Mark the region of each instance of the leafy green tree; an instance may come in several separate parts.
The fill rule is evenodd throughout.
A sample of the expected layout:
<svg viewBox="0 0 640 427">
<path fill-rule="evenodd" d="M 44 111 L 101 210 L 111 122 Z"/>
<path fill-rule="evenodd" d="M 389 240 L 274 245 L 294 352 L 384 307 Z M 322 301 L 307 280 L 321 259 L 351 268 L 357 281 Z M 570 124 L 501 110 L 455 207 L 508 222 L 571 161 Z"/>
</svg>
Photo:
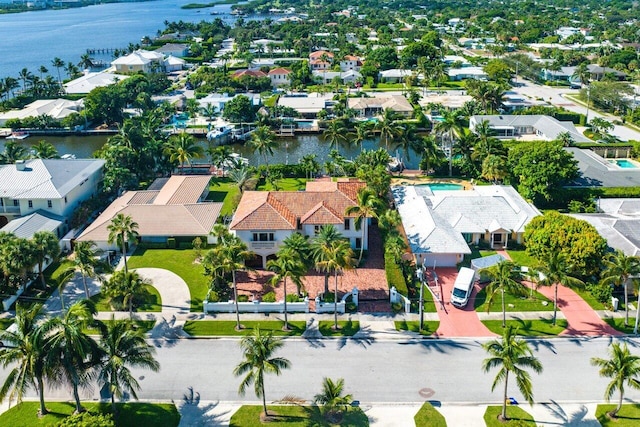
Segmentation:
<svg viewBox="0 0 640 427">
<path fill-rule="evenodd" d="M 495 339 L 483 344 L 483 348 L 487 351 L 489 357 L 483 360 L 482 369 L 486 373 L 498 367 L 498 372 L 492 384 L 491 390 L 493 391 L 499 383 L 504 382 L 504 389 L 502 401 L 502 405 L 501 420 L 507 421 L 506 408 L 508 394 L 508 382 L 510 373 L 514 375 L 519 390 L 527 401 L 533 405 L 533 394 L 530 374 L 526 370 L 530 369 L 537 373 L 541 373 L 543 369 L 542 365 L 539 360 L 535 357 L 528 343 L 522 339 L 516 337 L 511 325 L 503 331 L 503 335 L 501 339 Z"/>
<path fill-rule="evenodd" d="M 126 274 L 128 272 L 127 257 L 127 246 L 129 242 L 135 242 L 138 236 L 138 231 L 139 226 L 137 222 L 133 221 L 131 216 L 118 213 L 111 221 L 107 228 L 109 232 L 108 239 L 108 243 L 111 244 L 115 243 L 119 245 L 121 249 L 124 262 L 124 270 Z"/>
<path fill-rule="evenodd" d="M 510 68 L 506 62 L 500 59 L 490 59 L 487 63 L 483 68 L 487 75 L 490 80 L 500 82 L 505 82 L 511 79 L 512 73 Z"/>
<path fill-rule="evenodd" d="M 511 180 L 516 184 L 518 192 L 526 199 L 538 206 L 548 205 L 558 200 L 562 186 L 579 177 L 577 162 L 571 153 L 564 150 L 562 144 L 554 141 L 548 142 L 537 141 L 532 144 L 522 144 L 509 150 L 508 159 L 509 168 L 512 172 Z"/>
<path fill-rule="evenodd" d="M 599 273 L 601 261 L 607 250 L 607 241 L 601 237 L 595 228 L 587 222 L 564 215 L 554 211 L 548 211 L 544 215 L 533 218 L 525 227 L 524 240 L 527 254 L 540 261 L 547 259 L 555 252 L 562 252 L 567 260 L 571 260 L 570 264 L 572 268 L 570 272 L 572 277 L 585 278 Z"/>
<path fill-rule="evenodd" d="M 245 122 L 253 122 L 255 119 L 255 110 L 249 98 L 243 95 L 240 95 L 233 98 L 233 99 L 226 103 L 223 112 L 223 117 L 229 121 L 238 123 Z"/>
<path fill-rule="evenodd" d="M 240 342 L 240 346 L 242 350 L 244 359 L 236 367 L 233 372 L 235 376 L 240 376 L 245 375 L 239 387 L 239 394 L 244 395 L 248 386 L 254 385 L 254 390 L 257 397 L 262 398 L 264 415 L 268 416 L 265 391 L 264 380 L 266 374 L 275 374 L 279 376 L 284 369 L 290 368 L 291 364 L 288 359 L 281 357 L 274 357 L 275 352 L 284 346 L 284 342 L 282 339 L 273 337 L 272 333 L 262 333 L 259 328 L 255 328 L 252 334 L 244 336 Z"/>
<path fill-rule="evenodd" d="M 125 391 L 138 400 L 137 393 L 140 389 L 140 385 L 129 368 L 147 369 L 158 373 L 160 365 L 154 357 L 155 349 L 146 342 L 144 333 L 140 329 L 136 329 L 131 320 L 115 320 L 112 315 L 111 321 L 106 323 L 101 335 L 100 344 L 103 352 L 103 356 L 98 375 L 98 383 L 102 386 L 106 386 L 109 390 L 113 413 L 117 414 L 115 397 L 122 398 Z"/>
<path fill-rule="evenodd" d="M 354 217 L 356 230 L 362 230 L 360 253 L 358 260 L 358 264 L 361 262 L 364 250 L 365 234 L 368 228 L 362 223 L 368 221 L 369 218 L 378 218 L 379 214 L 384 208 L 384 204 L 373 190 L 363 187 L 358 193 L 356 203 L 356 205 L 347 207 L 345 212 L 345 216 Z"/>
<path fill-rule="evenodd" d="M 283 247 L 278 251 L 276 259 L 269 260 L 267 263 L 267 269 L 275 273 L 271 280 L 271 284 L 275 285 L 281 281 L 283 282 L 284 302 L 284 330 L 289 330 L 287 306 L 287 277 L 298 286 L 301 286 L 301 279 L 307 271 L 304 264 L 298 256 L 285 247 Z"/>
<path fill-rule="evenodd" d="M 614 253 L 610 253 L 604 260 L 604 269 L 601 276 L 601 283 L 605 285 L 613 284 L 617 287 L 623 287 L 624 291 L 625 319 L 625 326 L 628 326 L 629 309 L 628 302 L 628 286 L 631 278 L 640 275 L 640 258 L 636 256 L 628 256 L 622 251 L 618 249 Z"/>
<path fill-rule="evenodd" d="M 85 411 L 80 402 L 79 388 L 89 385 L 94 375 L 96 366 L 100 363 L 103 353 L 96 341 L 86 333 L 86 329 L 95 323 L 94 316 L 96 312 L 95 307 L 89 300 L 82 300 L 71 305 L 62 317 L 51 317 L 42 325 L 41 332 L 44 337 L 44 350 L 47 355 L 47 364 L 51 366 L 54 383 L 65 383 L 71 385 L 77 413 Z"/>
<path fill-rule="evenodd" d="M 536 272 L 542 274 L 542 278 L 538 280 L 538 285 L 545 286 L 554 286 L 554 312 L 552 324 L 556 325 L 558 301 L 558 287 L 560 284 L 566 287 L 574 287 L 585 285 L 581 280 L 571 276 L 572 267 L 568 262 L 563 252 L 551 252 L 540 266 L 536 267 Z"/>
<path fill-rule="evenodd" d="M 506 328 L 506 312 L 504 294 L 506 292 L 516 296 L 526 296 L 526 288 L 520 281 L 522 276 L 519 266 L 510 261 L 502 261 L 492 266 L 481 270 L 485 274 L 490 278 L 490 283 L 484 288 L 487 295 L 487 312 L 489 312 L 493 300 L 499 292 L 501 296 L 502 313 L 503 315 L 502 322 L 502 327 Z"/>
<path fill-rule="evenodd" d="M 8 396 L 10 401 L 15 398 L 19 404 L 28 388 L 33 387 L 38 391 L 40 406 L 39 413 L 43 415 L 47 414 L 44 399 L 44 378 L 47 374 L 46 354 L 42 345 L 42 336 L 39 332 L 38 324 L 42 319 L 41 311 L 42 305 L 36 304 L 29 307 L 19 303 L 16 308 L 16 316 L 14 321 L 17 326 L 16 331 L 0 330 L 0 342 L 5 343 L 6 347 L 0 349 L 0 364 L 4 369 L 11 365 L 15 365 L 9 372 L 0 390 L 0 403 Z"/>
<path fill-rule="evenodd" d="M 615 419 L 622 406 L 625 389 L 625 385 L 637 390 L 640 389 L 640 381 L 637 377 L 640 373 L 640 356 L 631 354 L 626 343 L 622 346 L 617 342 L 613 342 L 609 347 L 609 359 L 605 359 L 594 357 L 591 360 L 591 364 L 600 368 L 599 373 L 601 377 L 611 378 L 611 382 L 607 386 L 605 390 L 605 398 L 608 402 L 615 392 L 619 391 L 619 398 L 617 407 L 608 414 Z"/>
<path fill-rule="evenodd" d="M 335 381 L 327 377 L 324 377 L 322 385 L 322 392 L 314 396 L 314 403 L 322 405 L 327 420 L 332 423 L 339 423 L 342 418 L 343 412 L 348 409 L 348 406 L 353 399 L 351 394 L 344 395 L 344 379 L 340 378 Z"/>
<path fill-rule="evenodd" d="M 390 69 L 397 68 L 398 64 L 398 58 L 395 47 L 380 47 L 371 51 L 366 58 L 366 63 L 369 64 L 377 65 L 377 71 Z"/>
</svg>

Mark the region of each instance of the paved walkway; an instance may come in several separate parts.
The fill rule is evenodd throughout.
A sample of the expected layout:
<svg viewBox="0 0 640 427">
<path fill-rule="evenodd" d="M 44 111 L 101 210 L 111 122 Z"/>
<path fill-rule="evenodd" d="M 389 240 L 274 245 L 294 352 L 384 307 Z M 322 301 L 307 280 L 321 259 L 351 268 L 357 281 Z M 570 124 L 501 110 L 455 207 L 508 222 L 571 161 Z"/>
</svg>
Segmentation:
<svg viewBox="0 0 640 427">
<path fill-rule="evenodd" d="M 191 298 L 188 286 L 184 280 L 176 274 L 168 270 L 156 268 L 139 268 L 135 270 L 142 277 L 151 281 L 153 287 L 157 289 L 161 297 L 162 309 L 163 314 L 189 313 L 190 309 L 190 302 Z"/>
</svg>

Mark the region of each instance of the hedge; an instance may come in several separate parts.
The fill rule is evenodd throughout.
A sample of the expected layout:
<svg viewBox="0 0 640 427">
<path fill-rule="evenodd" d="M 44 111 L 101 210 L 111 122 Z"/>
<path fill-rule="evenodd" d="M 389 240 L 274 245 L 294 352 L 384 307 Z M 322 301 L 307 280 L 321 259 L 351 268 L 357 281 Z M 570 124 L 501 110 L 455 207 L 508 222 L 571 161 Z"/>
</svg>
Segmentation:
<svg viewBox="0 0 640 427">
<path fill-rule="evenodd" d="M 385 268 L 386 276 L 389 288 L 395 286 L 396 290 L 404 296 L 408 296 L 408 288 L 401 267 L 397 264 L 395 262 L 391 254 L 385 254 Z"/>
</svg>

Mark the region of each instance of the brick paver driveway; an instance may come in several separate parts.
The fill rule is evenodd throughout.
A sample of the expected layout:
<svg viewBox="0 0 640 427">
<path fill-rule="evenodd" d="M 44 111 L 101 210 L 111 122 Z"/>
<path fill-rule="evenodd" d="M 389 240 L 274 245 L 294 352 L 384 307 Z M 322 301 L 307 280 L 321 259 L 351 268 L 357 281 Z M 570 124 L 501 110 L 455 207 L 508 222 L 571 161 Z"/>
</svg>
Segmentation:
<svg viewBox="0 0 640 427">
<path fill-rule="evenodd" d="M 388 287 L 384 267 L 383 251 L 380 233 L 376 225 L 369 228 L 369 250 L 367 259 L 363 266 L 356 269 L 347 271 L 342 275 L 338 277 L 338 287 L 339 295 L 349 292 L 356 286 L 360 293 L 360 302 L 359 311 L 379 311 L 386 312 L 390 311 Z M 274 287 L 269 282 L 274 274 L 265 270 L 256 270 L 251 272 L 241 272 L 237 273 L 238 289 L 241 294 L 253 296 L 260 296 L 271 291 L 275 291 L 277 299 L 282 299 L 284 290 L 281 282 Z M 303 279 L 304 288 L 311 300 L 324 291 L 325 281 L 325 275 L 312 269 Z M 289 279 L 287 285 L 287 293 L 293 293 L 297 289 Z M 332 274 L 329 278 L 329 291 L 333 291 L 335 284 L 335 280 Z M 356 258 L 360 253 L 356 251 Z"/>
</svg>

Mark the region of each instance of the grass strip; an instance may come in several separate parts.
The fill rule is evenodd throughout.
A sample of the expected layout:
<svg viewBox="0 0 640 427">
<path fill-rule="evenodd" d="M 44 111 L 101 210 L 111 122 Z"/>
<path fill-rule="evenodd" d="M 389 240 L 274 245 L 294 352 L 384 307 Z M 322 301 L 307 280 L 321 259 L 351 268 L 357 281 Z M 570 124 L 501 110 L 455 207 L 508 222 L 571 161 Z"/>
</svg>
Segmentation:
<svg viewBox="0 0 640 427">
<path fill-rule="evenodd" d="M 527 297 L 522 297 L 516 296 L 506 293 L 504 295 L 506 312 L 546 311 L 553 311 L 553 302 L 540 293 L 536 291 L 527 290 Z M 487 299 L 486 287 L 478 293 L 474 302 L 475 311 L 480 312 L 487 312 L 487 307 L 486 301 Z M 500 292 L 494 296 L 489 312 L 502 312 Z"/>
<path fill-rule="evenodd" d="M 256 405 L 242 405 L 232 416 L 230 422 L 230 427 L 243 427 L 261 425 L 268 425 L 271 427 L 303 427 L 314 426 L 323 427 L 338 426 L 365 427 L 369 426 L 369 422 L 368 418 L 360 408 L 348 407 L 341 421 L 337 424 L 332 424 L 325 419 L 320 408 L 316 406 L 305 406 L 293 405 L 281 406 L 271 405 L 267 406 L 271 419 L 267 422 L 261 422 L 260 416 L 263 411 L 262 406 Z"/>
<path fill-rule="evenodd" d="M 506 321 L 507 326 L 512 326 L 517 329 L 516 334 L 522 336 L 534 337 L 543 336 L 556 336 L 568 327 L 568 322 L 564 319 L 557 319 L 556 326 L 552 325 L 552 320 L 548 319 L 528 320 L 530 319 L 512 319 Z M 481 322 L 491 331 L 499 335 L 503 335 L 502 320 L 485 320 Z"/>
<path fill-rule="evenodd" d="M 447 425 L 446 421 L 443 415 L 438 412 L 436 408 L 434 408 L 432 404 L 426 401 L 414 417 L 415 425 L 417 427 L 446 427 Z"/>
<path fill-rule="evenodd" d="M 273 332 L 274 336 L 300 336 L 306 329 L 306 321 L 288 321 L 291 330 L 287 331 L 283 331 L 284 321 L 276 320 L 252 321 L 241 321 L 241 324 L 243 325 L 243 329 L 239 331 L 235 330 L 236 325 L 236 321 L 216 320 L 208 320 L 186 321 L 183 330 L 192 336 L 243 336 L 249 334 L 255 329 L 259 327 L 261 331 Z"/>
<path fill-rule="evenodd" d="M 488 406 L 484 416 L 485 423 L 487 427 L 522 426 L 536 426 L 534 419 L 529 413 L 517 406 L 507 406 L 507 421 L 504 422 L 497 418 L 501 414 L 502 408 L 501 406 Z"/>
<path fill-rule="evenodd" d="M 603 427 L 635 427 L 640 425 L 640 404 L 623 404 L 621 409 L 615 418 L 610 418 L 607 413 L 613 411 L 617 405 L 611 404 L 599 404 L 596 409 L 596 417 L 597 419 Z"/>
<path fill-rule="evenodd" d="M 439 326 L 440 321 L 423 321 L 423 329 L 420 333 L 419 327 L 420 321 L 394 321 L 395 329 L 399 331 L 406 331 L 418 333 L 422 335 L 431 335 L 436 332 Z"/>
<path fill-rule="evenodd" d="M 319 321 L 318 326 L 320 333 L 324 336 L 352 336 L 360 330 L 359 321 L 354 321 L 349 320 L 345 321 L 338 321 L 339 330 L 333 329 L 335 322 L 333 321 Z"/>
</svg>

